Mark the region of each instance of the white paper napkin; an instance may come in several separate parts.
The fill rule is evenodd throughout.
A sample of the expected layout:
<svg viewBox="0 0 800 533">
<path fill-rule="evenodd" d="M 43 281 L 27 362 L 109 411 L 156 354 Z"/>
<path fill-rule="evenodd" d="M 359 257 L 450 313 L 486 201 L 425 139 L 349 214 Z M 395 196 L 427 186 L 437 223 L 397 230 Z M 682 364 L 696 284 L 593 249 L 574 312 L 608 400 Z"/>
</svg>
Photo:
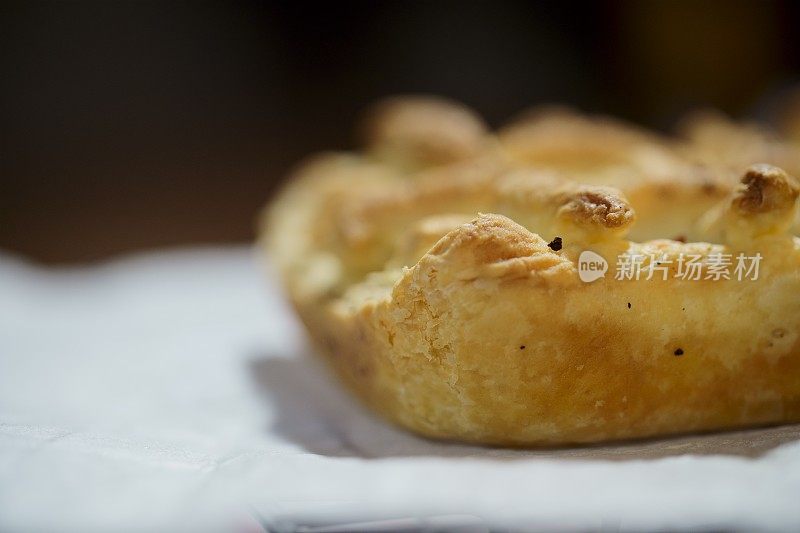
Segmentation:
<svg viewBox="0 0 800 533">
<path fill-rule="evenodd" d="M 614 446 L 527 452 L 433 443 L 377 421 L 347 395 L 311 355 L 300 327 L 248 248 L 176 250 L 136 256 L 85 268 L 42 269 L 7 254 L 0 256 L 0 531 L 219 530 L 330 530 L 444 530 L 483 531 L 489 528 L 638 530 L 643 529 L 800 529 L 800 431 L 796 426 Z"/>
</svg>

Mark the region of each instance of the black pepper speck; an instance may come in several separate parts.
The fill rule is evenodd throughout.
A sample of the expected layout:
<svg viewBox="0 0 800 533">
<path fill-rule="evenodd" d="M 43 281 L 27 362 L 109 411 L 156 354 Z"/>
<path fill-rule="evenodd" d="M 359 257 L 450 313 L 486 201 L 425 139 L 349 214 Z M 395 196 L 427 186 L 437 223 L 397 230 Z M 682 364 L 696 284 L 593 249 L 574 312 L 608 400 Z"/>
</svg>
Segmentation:
<svg viewBox="0 0 800 533">
<path fill-rule="evenodd" d="M 683 349 L 679 348 L 674 351 L 674 355 L 679 356 L 683 355 L 684 353 Z"/>
<path fill-rule="evenodd" d="M 562 238 L 560 237 L 555 237 L 548 245 L 548 247 L 555 251 L 558 251 L 562 249 Z"/>
</svg>

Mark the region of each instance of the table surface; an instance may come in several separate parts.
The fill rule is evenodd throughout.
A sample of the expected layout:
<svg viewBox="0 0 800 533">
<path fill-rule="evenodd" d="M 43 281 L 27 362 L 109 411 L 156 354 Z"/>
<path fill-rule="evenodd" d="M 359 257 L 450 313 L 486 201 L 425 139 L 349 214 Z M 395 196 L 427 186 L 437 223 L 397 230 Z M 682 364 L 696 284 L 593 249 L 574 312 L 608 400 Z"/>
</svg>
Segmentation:
<svg viewBox="0 0 800 533">
<path fill-rule="evenodd" d="M 434 526 L 474 531 L 521 526 L 627 530 L 670 528 L 798 530 L 800 522 L 800 425 L 606 446 L 531 451 L 494 449 L 432 442 L 408 434 L 373 417 L 343 391 L 311 353 L 299 325 L 253 250 L 243 247 L 166 250 L 84 267 L 45 269 L 8 254 L 0 255 L 0 530 L 223 530 L 246 531 L 307 529 L 372 520 L 360 529 L 417 531 Z"/>
</svg>

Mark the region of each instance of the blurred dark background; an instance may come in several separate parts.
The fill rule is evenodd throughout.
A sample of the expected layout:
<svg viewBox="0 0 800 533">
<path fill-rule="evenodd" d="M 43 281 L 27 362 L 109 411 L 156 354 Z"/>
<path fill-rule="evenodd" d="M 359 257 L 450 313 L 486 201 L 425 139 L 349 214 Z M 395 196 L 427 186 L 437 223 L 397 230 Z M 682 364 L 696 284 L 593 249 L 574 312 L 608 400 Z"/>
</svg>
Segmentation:
<svg viewBox="0 0 800 533">
<path fill-rule="evenodd" d="M 254 215 L 292 165 L 304 155 L 320 149 L 353 147 L 352 125 L 360 110 L 374 99 L 393 93 L 422 92 L 445 95 L 470 104 L 496 126 L 530 104 L 562 101 L 588 111 L 610 113 L 657 128 L 666 128 L 685 110 L 710 104 L 738 117 L 755 114 L 797 79 L 800 72 L 800 5 L 782 1 L 655 2 L 449 2 L 129 2 L 0 3 L 0 247 L 46 262 L 73 262 L 103 258 L 126 251 L 188 243 L 245 242 L 253 237 Z"/>
</svg>

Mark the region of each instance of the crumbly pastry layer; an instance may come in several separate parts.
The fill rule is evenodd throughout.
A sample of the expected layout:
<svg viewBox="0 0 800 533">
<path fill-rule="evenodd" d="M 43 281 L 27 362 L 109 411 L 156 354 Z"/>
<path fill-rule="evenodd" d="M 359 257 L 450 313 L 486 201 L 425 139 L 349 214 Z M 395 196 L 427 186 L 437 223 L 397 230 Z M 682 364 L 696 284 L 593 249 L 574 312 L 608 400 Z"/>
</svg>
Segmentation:
<svg viewBox="0 0 800 533">
<path fill-rule="evenodd" d="M 429 437 L 512 446 L 561 445 L 800 421 L 800 238 L 794 237 L 799 190 L 797 181 L 776 165 L 800 171 L 800 146 L 707 114 L 686 121 L 681 138 L 666 138 L 609 119 L 583 116 L 556 107 L 532 112 L 494 133 L 470 110 L 445 100 L 418 97 L 391 100 L 377 106 L 364 125 L 364 152 L 322 154 L 301 165 L 264 213 L 261 242 L 286 284 L 288 294 L 320 350 L 348 387 L 373 409 L 402 426 Z M 607 262 L 605 274 L 596 272 L 598 258 Z M 598 275 L 587 280 L 580 274 L 588 268 Z M 581 255 L 589 250 L 592 266 Z"/>
</svg>

